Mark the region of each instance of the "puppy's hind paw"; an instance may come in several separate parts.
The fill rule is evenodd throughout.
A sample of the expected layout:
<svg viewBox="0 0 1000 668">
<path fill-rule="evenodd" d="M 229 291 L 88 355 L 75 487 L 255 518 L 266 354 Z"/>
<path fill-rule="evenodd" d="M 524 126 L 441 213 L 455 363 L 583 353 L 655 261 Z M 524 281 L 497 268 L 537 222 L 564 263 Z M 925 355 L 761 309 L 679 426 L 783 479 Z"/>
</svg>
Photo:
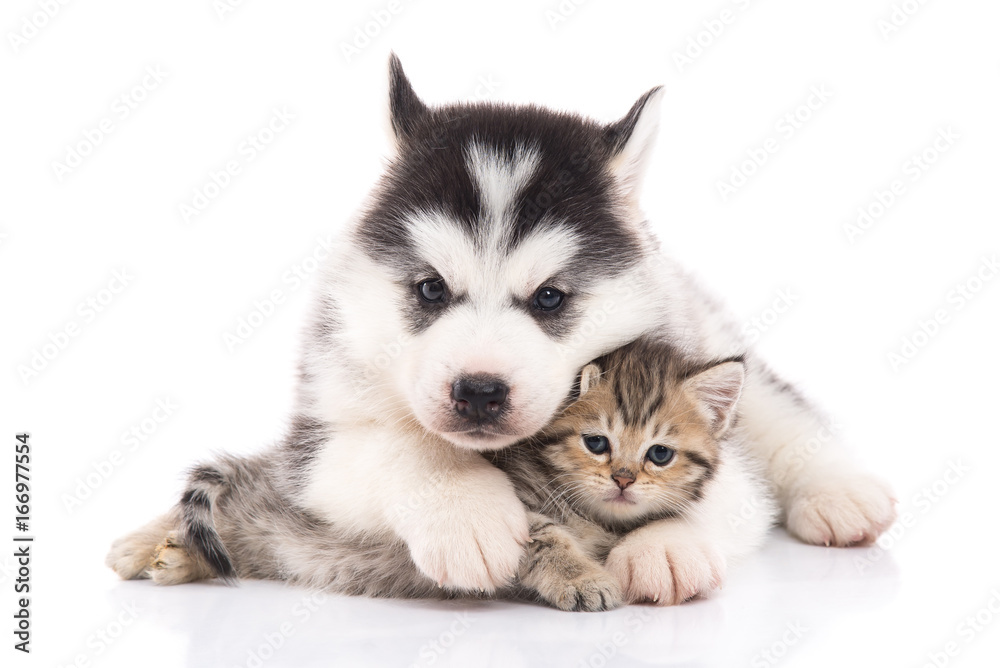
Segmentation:
<svg viewBox="0 0 1000 668">
<path fill-rule="evenodd" d="M 106 565 L 116 572 L 121 578 L 126 580 L 148 578 L 151 562 L 158 545 L 172 528 L 172 522 L 170 516 L 164 516 L 154 520 L 145 526 L 122 537 L 114 542 L 105 560 Z"/>
<path fill-rule="evenodd" d="M 106 565 L 112 569 L 119 577 L 125 580 L 140 579 L 149 579 L 149 568 L 152 557 L 152 551 L 145 546 L 136 545 L 126 539 L 121 539 L 113 544 L 105 560 Z"/>
<path fill-rule="evenodd" d="M 177 531 L 171 531 L 163 542 L 157 545 L 150 565 L 149 574 L 155 584 L 160 585 L 175 585 L 182 584 L 212 577 L 211 572 L 190 555 L 180 542 Z"/>
</svg>

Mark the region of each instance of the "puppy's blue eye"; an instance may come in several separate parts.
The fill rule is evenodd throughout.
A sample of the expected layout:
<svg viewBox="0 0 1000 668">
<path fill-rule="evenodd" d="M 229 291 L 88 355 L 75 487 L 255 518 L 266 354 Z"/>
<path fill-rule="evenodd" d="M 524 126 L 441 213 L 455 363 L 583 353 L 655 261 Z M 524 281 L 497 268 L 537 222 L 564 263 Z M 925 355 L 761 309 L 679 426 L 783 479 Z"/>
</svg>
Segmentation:
<svg viewBox="0 0 1000 668">
<path fill-rule="evenodd" d="M 599 435 L 584 435 L 583 438 L 584 444 L 588 450 L 595 454 L 602 454 L 609 449 L 609 443 L 607 437 Z"/>
<path fill-rule="evenodd" d="M 659 466 L 664 466 L 670 463 L 675 456 L 676 452 L 672 449 L 662 445 L 654 445 L 647 451 L 647 458 L 655 464 Z"/>
<path fill-rule="evenodd" d="M 551 311 L 560 307 L 564 300 L 565 294 L 551 287 L 542 287 L 536 294 L 534 300 L 534 306 L 540 310 L 547 311 Z"/>
<path fill-rule="evenodd" d="M 446 295 L 445 283 L 443 279 L 434 279 L 421 282 L 418 286 L 418 293 L 422 301 L 432 304 L 444 303 Z"/>
</svg>

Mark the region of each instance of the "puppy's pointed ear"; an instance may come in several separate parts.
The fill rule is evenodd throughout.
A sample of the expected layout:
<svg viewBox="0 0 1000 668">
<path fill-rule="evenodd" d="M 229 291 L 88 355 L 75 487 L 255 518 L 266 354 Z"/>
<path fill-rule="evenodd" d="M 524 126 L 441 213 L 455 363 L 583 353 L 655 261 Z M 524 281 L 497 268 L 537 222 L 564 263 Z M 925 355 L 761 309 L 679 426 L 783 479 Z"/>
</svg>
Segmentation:
<svg viewBox="0 0 1000 668">
<path fill-rule="evenodd" d="M 710 367 L 688 378 L 683 385 L 691 394 L 702 414 L 708 418 L 713 435 L 720 436 L 731 426 L 736 412 L 736 406 L 742 392 L 745 378 L 745 364 L 741 361 L 725 361 Z"/>
<path fill-rule="evenodd" d="M 427 114 L 430 109 L 418 98 L 404 72 L 400 61 L 395 53 L 391 53 L 389 64 L 389 87 L 390 119 L 392 128 L 398 143 L 411 138 L 416 127 Z"/>
<path fill-rule="evenodd" d="M 659 127 L 661 101 L 663 94 L 663 88 L 658 86 L 645 93 L 633 106 L 625 117 L 605 127 L 605 139 L 610 144 L 612 155 L 609 165 L 612 172 L 619 180 L 627 194 L 633 198 L 637 196 L 644 170 Z"/>
<path fill-rule="evenodd" d="M 581 398 L 599 381 L 601 373 L 600 367 L 591 362 L 582 369 L 579 382 L 580 387 L 579 396 Z"/>
</svg>

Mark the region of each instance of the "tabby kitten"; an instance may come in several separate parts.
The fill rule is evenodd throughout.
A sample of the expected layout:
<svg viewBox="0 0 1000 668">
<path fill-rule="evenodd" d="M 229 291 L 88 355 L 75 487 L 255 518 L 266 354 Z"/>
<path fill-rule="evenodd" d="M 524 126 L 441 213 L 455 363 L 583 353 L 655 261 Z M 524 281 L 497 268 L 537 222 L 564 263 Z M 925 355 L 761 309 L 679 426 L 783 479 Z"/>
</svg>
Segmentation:
<svg viewBox="0 0 1000 668">
<path fill-rule="evenodd" d="M 727 563 L 757 547 L 774 520 L 775 510 L 769 491 L 745 454 L 735 412 L 745 376 L 741 358 L 696 364 L 664 345 L 641 339 L 588 364 L 581 372 L 578 397 L 539 436 L 493 456 L 494 462 L 509 474 L 521 499 L 531 511 L 531 542 L 519 573 L 519 586 L 558 608 L 570 610 L 604 610 L 629 602 L 648 600 L 665 605 L 676 604 L 721 585 Z M 648 550 L 647 534 L 670 534 L 666 552 Z"/>
<path fill-rule="evenodd" d="M 739 359 L 694 365 L 663 345 L 640 340 L 595 361 L 582 369 L 576 398 L 539 436 L 492 455 L 494 464 L 506 471 L 519 497 L 530 508 L 531 539 L 514 585 L 481 597 L 531 597 L 566 610 L 604 610 L 635 600 L 674 604 L 713 588 L 721 581 L 727 561 L 755 547 L 771 524 L 774 512 L 770 496 L 743 454 L 739 427 L 733 424 L 745 370 Z M 452 598 L 471 594 L 440 587 L 416 568 L 403 541 L 392 535 L 373 534 L 363 537 L 282 503 L 296 481 L 281 475 L 283 449 L 248 457 L 221 456 L 192 470 L 181 503 L 167 514 L 114 544 L 106 562 L 125 579 L 150 577 L 158 584 L 178 584 L 203 579 L 274 579 L 342 594 L 407 598 Z M 670 545 L 666 552 L 651 550 L 650 545 Z M 417 494 L 410 502 L 419 506 L 424 497 Z M 396 509 L 405 516 L 409 506 Z"/>
</svg>

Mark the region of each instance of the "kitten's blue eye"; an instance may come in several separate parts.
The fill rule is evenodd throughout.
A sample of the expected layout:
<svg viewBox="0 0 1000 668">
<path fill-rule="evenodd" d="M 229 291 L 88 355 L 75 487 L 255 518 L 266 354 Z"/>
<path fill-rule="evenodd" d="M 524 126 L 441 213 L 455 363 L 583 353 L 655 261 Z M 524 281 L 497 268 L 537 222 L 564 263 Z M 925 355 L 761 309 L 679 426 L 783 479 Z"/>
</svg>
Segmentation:
<svg viewBox="0 0 1000 668">
<path fill-rule="evenodd" d="M 662 445 L 654 445 L 647 451 L 647 458 L 655 464 L 659 466 L 664 466 L 670 463 L 673 459 L 676 453 L 673 449 L 667 447 Z"/>
<path fill-rule="evenodd" d="M 604 454 L 609 448 L 609 443 L 607 437 L 599 435 L 584 435 L 583 438 L 584 443 L 588 450 L 595 454 Z"/>
</svg>

